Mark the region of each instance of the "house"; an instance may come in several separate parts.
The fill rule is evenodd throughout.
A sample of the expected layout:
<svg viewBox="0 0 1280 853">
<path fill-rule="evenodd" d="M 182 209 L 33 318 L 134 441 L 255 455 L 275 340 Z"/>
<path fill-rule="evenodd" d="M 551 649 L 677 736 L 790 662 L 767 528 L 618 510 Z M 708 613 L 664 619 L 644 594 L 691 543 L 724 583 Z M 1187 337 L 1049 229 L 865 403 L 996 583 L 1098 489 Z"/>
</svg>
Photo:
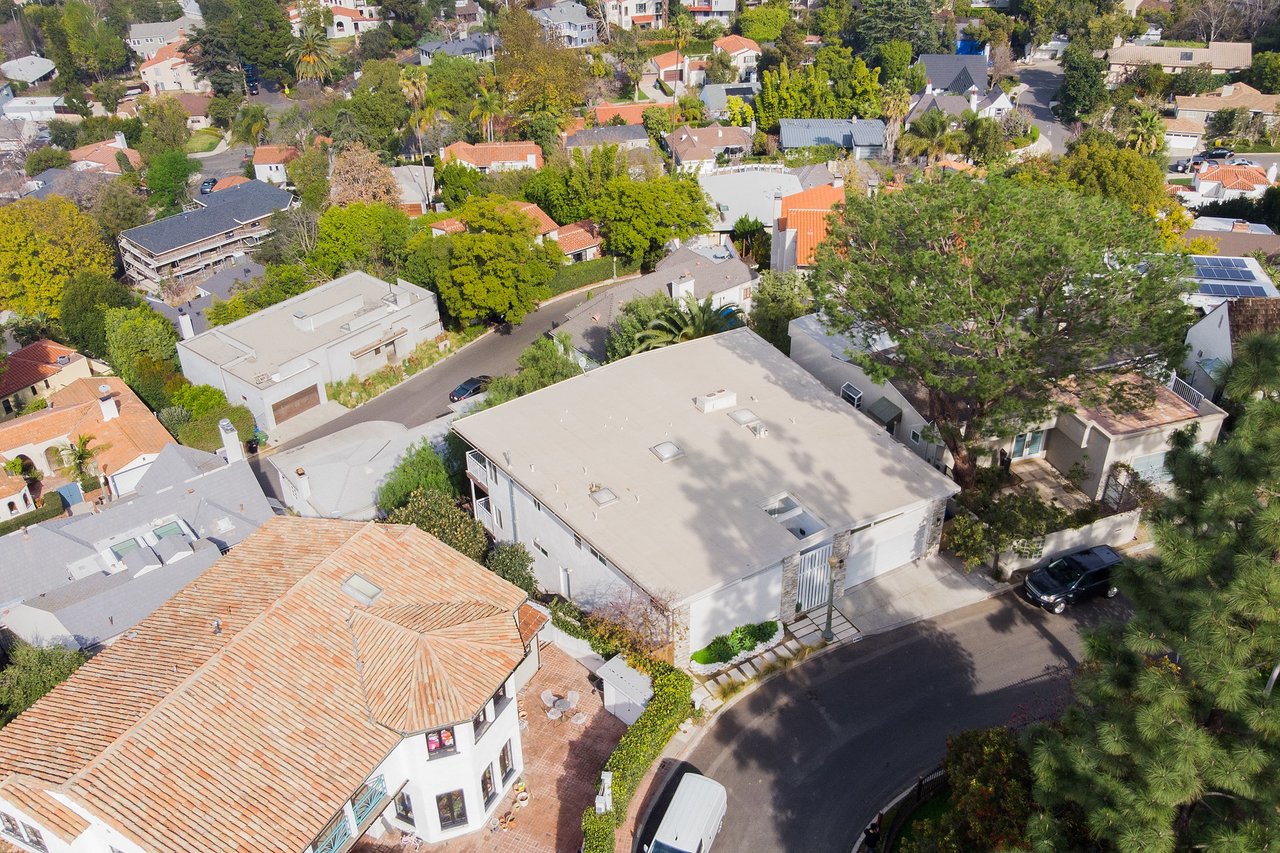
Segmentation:
<svg viewBox="0 0 1280 853">
<path fill-rule="evenodd" d="M 178 343 L 178 355 L 184 375 L 193 383 L 213 385 L 223 391 L 229 400 L 249 407 L 258 425 L 268 431 L 327 400 L 325 385 L 355 376 L 362 377 L 408 356 L 419 344 L 436 338 L 442 331 L 435 294 L 402 280 L 389 284 L 363 272 L 353 272 L 232 323 L 215 327 Z"/>
<path fill-rule="evenodd" d="M 537 632 L 546 621 L 520 590 L 414 527 L 277 516 L 258 530 L 0 732 L 0 825 L 26 849 L 170 852 L 185 847 L 210 853 L 347 850 L 363 834 L 383 835 L 390 826 L 433 843 L 485 828 L 524 767 L 516 694 L 538 668 Z"/>
<path fill-rule="evenodd" d="M 64 96 L 33 96 L 31 97 L 16 97 L 4 103 L 2 108 L 4 116 L 11 119 L 32 121 L 44 123 L 50 120 L 75 114 L 74 110 L 66 106 Z"/>
<path fill-rule="evenodd" d="M 346 3 L 335 0 L 327 0 L 323 8 L 331 14 L 331 21 L 325 24 L 326 37 L 334 40 L 354 37 L 385 24 L 380 13 L 380 7 L 373 5 L 367 5 L 361 0 L 350 0 Z M 294 38 L 300 36 L 303 28 L 303 10 L 295 6 L 290 6 L 287 11 Z"/>
<path fill-rule="evenodd" d="M 1183 234 L 1184 240 L 1205 239 L 1212 241 L 1216 246 L 1216 255 L 1239 257 L 1260 251 L 1269 256 L 1280 253 L 1280 235 L 1276 235 L 1269 226 L 1222 217 L 1201 217 L 1195 218 L 1190 229 Z"/>
<path fill-rule="evenodd" d="M 150 23 L 131 23 L 125 40 L 130 49 L 144 60 L 151 59 L 158 50 L 181 39 L 184 34 L 204 25 L 203 20 L 186 14 L 174 20 Z"/>
<path fill-rule="evenodd" d="M 979 96 L 986 95 L 989 87 L 987 58 L 981 55 L 923 54 L 917 59 L 924 67 L 926 78 L 925 95 L 950 94 L 967 96 L 971 90 L 976 90 Z"/>
<path fill-rule="evenodd" d="M 0 419 L 6 419 L 21 411 L 32 399 L 48 399 L 50 395 L 76 380 L 90 377 L 92 372 L 89 360 L 74 349 L 47 339 L 41 339 L 10 353 L 0 364 Z"/>
<path fill-rule="evenodd" d="M 31 197 L 44 200 L 55 194 L 68 198 L 85 208 L 96 198 L 98 187 L 113 178 L 102 171 L 64 168 L 46 170 L 31 178 L 27 179 L 20 193 L 22 197 Z"/>
<path fill-rule="evenodd" d="M 1204 166 L 1192 176 L 1191 192 L 1181 195 L 1184 204 L 1193 207 L 1210 202 L 1225 201 L 1241 198 L 1259 199 L 1267 188 L 1275 184 L 1277 167 L 1274 163 L 1265 170 L 1260 167 L 1229 164 L 1214 166 Z"/>
<path fill-rule="evenodd" d="M 559 227 L 554 237 L 559 247 L 566 257 L 566 263 L 576 263 L 596 259 L 601 255 L 602 237 L 599 227 L 589 219 L 585 219 Z"/>
<path fill-rule="evenodd" d="M 812 268 L 815 262 L 817 246 L 828 236 L 829 218 L 836 206 L 845 203 L 845 190 L 842 180 L 838 179 L 832 184 L 814 187 L 792 195 L 775 199 L 775 208 L 771 260 L 771 268 L 780 272 L 798 268 L 804 270 Z"/>
<path fill-rule="evenodd" d="M 454 0 L 453 19 L 464 27 L 479 24 L 485 12 L 475 0 Z"/>
<path fill-rule="evenodd" d="M 574 48 L 591 46 L 599 43 L 598 34 L 599 22 L 591 16 L 584 5 L 573 0 L 560 0 L 548 6 L 532 10 L 531 14 L 542 26 L 549 40 L 566 47 Z"/>
<path fill-rule="evenodd" d="M 495 34 L 477 33 L 460 39 L 443 41 L 435 39 L 425 38 L 418 43 L 420 65 L 429 65 L 436 55 L 442 55 L 465 58 L 478 63 L 486 63 L 495 61 L 497 47 L 501 45 L 500 38 Z"/>
<path fill-rule="evenodd" d="M 695 24 L 702 24 L 712 21 L 717 21 L 727 28 L 736 14 L 737 8 L 735 0 L 701 0 L 683 8 L 693 16 Z"/>
<path fill-rule="evenodd" d="M 195 285 L 195 296 L 177 306 L 170 306 L 159 294 L 146 294 L 147 303 L 153 310 L 169 319 L 182 339 L 190 338 L 210 328 L 206 313 L 215 300 L 224 301 L 229 300 L 237 289 L 248 286 L 265 275 L 265 268 L 247 256 L 242 256 L 219 271 Z"/>
<path fill-rule="evenodd" d="M 654 272 L 620 284 L 575 307 L 547 334 L 556 338 L 568 334 L 572 348 L 568 355 L 586 370 L 591 370 L 607 362 L 607 338 L 626 304 L 637 298 L 661 294 L 673 299 L 694 299 L 700 301 L 710 297 L 714 308 L 734 303 L 749 312 L 756 273 L 726 247 L 700 248 L 682 247 L 658 263 Z"/>
<path fill-rule="evenodd" d="M 747 327 L 635 355 L 454 422 L 453 428 L 473 449 L 466 457 L 477 517 L 498 541 L 518 541 L 528 548 L 540 586 L 588 607 L 636 594 L 660 602 L 675 623 L 675 662 L 685 665 L 690 651 L 740 625 L 768 620 L 793 621 L 800 614 L 825 605 L 832 587 L 837 593 L 936 551 L 947 500 L 958 487 L 893 441 L 866 418 L 854 417 L 833 393 Z"/>
<path fill-rule="evenodd" d="M 1246 83 L 1238 82 L 1224 85 L 1215 91 L 1199 95 L 1175 96 L 1175 116 L 1179 119 L 1197 121 L 1204 125 L 1214 113 L 1224 109 L 1239 109 L 1247 111 L 1251 117 L 1260 117 L 1266 127 L 1272 126 L 1280 116 L 1280 95 L 1264 94 Z"/>
<path fill-rule="evenodd" d="M 601 6 L 607 24 L 626 30 L 637 29 L 651 29 L 660 28 L 665 24 L 664 11 L 664 4 L 657 0 L 606 0 Z"/>
<path fill-rule="evenodd" d="M 1198 442 L 1213 443 L 1226 413 L 1173 376 L 1168 385 L 1157 388 L 1153 401 L 1139 412 L 1116 412 L 1104 406 L 1087 406 L 1066 394 L 1062 399 L 1064 410 L 1012 437 L 989 440 L 988 445 L 993 459 L 1008 458 L 1015 469 L 1023 460 L 1042 459 L 1065 478 L 1071 479 L 1089 500 L 1099 500 L 1114 464 L 1129 465 L 1151 483 L 1161 483 L 1167 478 L 1162 465 L 1172 434 L 1193 424 L 1199 427 Z M 857 351 L 875 354 L 892 348 L 892 341 L 877 341 L 871 349 L 848 337 L 830 333 L 817 315 L 812 314 L 790 321 L 791 357 L 841 398 L 848 406 L 940 471 L 950 470 L 951 455 L 932 433 L 927 390 L 908 381 L 874 382 L 849 356 Z"/>
<path fill-rule="evenodd" d="M 604 125 L 577 131 L 565 138 L 565 149 L 570 153 L 580 148 L 586 152 L 605 145 L 615 145 L 624 150 L 651 150 L 650 137 L 642 125 Z"/>
<path fill-rule="evenodd" d="M 1205 128 L 1204 121 L 1185 118 L 1171 117 L 1161 119 L 1164 126 L 1164 140 L 1166 153 L 1172 156 L 1189 155 L 1201 149 Z"/>
<path fill-rule="evenodd" d="M 166 279 L 199 281 L 246 254 L 272 232 L 271 217 L 275 212 L 290 208 L 295 200 L 291 193 L 255 179 L 220 191 L 195 197 L 196 209 L 123 231 L 119 237 L 119 246 L 126 277 L 139 285 L 154 287 Z"/>
<path fill-rule="evenodd" d="M 51 60 L 44 57 L 33 55 L 28 55 L 0 63 L 0 72 L 6 79 L 33 85 L 55 79 L 58 75 L 55 63 Z"/>
<path fill-rule="evenodd" d="M 645 65 L 646 72 L 657 75 L 658 79 L 674 88 L 676 84 L 684 84 L 688 86 L 700 86 L 704 82 L 706 63 L 698 60 L 692 60 L 687 53 L 675 49 L 650 58 Z"/>
<path fill-rule="evenodd" d="M 434 194 L 434 172 L 433 167 L 418 165 L 392 167 L 392 172 L 400 191 L 400 208 L 412 218 L 430 211 L 431 199 Z"/>
<path fill-rule="evenodd" d="M 664 137 L 664 142 L 678 170 L 689 171 L 714 167 L 722 160 L 729 162 L 739 159 L 751 150 L 752 144 L 751 131 L 742 127 L 723 126 L 717 123 L 703 128 L 685 126 L 679 127 Z"/>
<path fill-rule="evenodd" d="M 1064 34 L 1054 34 L 1044 43 L 1033 45 L 1027 45 L 1025 53 L 1025 61 L 1031 63 L 1057 61 L 1062 59 L 1069 44 L 1068 36 Z"/>
<path fill-rule="evenodd" d="M 483 173 L 491 171 L 505 171 L 519 169 L 541 169 L 543 165 L 543 157 L 541 148 L 537 143 L 524 141 L 514 142 L 486 142 L 471 144 L 460 140 L 440 150 L 440 165 L 456 162 L 466 165 Z"/>
<path fill-rule="evenodd" d="M 299 156 L 299 152 L 295 147 L 286 145 L 259 145 L 254 150 L 253 158 L 254 176 L 256 180 L 281 186 L 289 182 L 286 171 L 287 164 Z"/>
<path fill-rule="evenodd" d="M 503 210 L 522 213 L 530 219 L 534 227 L 535 240 L 540 243 L 548 239 L 553 240 L 557 238 L 559 226 L 550 216 L 537 205 L 529 202 L 512 201 L 502 205 Z M 433 237 L 462 233 L 468 230 L 468 225 L 459 219 L 451 217 L 433 222 L 429 226 Z"/>
<path fill-rule="evenodd" d="M 729 97 L 739 97 L 745 104 L 753 106 L 761 87 L 759 82 L 752 81 L 748 83 L 710 84 L 703 85 L 698 97 L 702 102 L 710 119 L 717 121 L 721 121 L 727 118 L 727 102 Z"/>
<path fill-rule="evenodd" d="M 802 148 L 834 146 L 850 152 L 858 160 L 878 157 L 883 153 L 885 138 L 885 124 L 879 119 L 780 119 L 779 145 L 784 151 Z"/>
<path fill-rule="evenodd" d="M 701 170 L 698 175 L 698 182 L 714 208 L 711 230 L 720 235 L 729 235 L 741 217 L 758 221 L 768 230 L 773 230 L 774 199 L 800 192 L 802 188 L 800 180 L 793 172 L 773 166 L 754 166 L 732 167 L 722 170 L 713 167 Z"/>
<path fill-rule="evenodd" d="M 39 131 L 39 124 L 35 121 L 24 119 L 0 118 L 0 152 L 12 154 L 24 151 L 34 143 Z"/>
<path fill-rule="evenodd" d="M 1192 267 L 1189 279 L 1195 289 L 1183 296 L 1184 300 L 1199 312 L 1206 312 L 1225 301 L 1245 297 L 1280 298 L 1280 294 L 1269 276 L 1254 257 L 1241 257 L 1193 255 L 1189 259 Z"/>
<path fill-rule="evenodd" d="M 0 520 L 9 521 L 36 509 L 35 500 L 31 493 L 31 488 L 24 477 L 9 472 L 0 467 Z M 1 464 L 8 460 L 0 460 Z"/>
<path fill-rule="evenodd" d="M 0 626 L 30 644 L 92 649 L 111 644 L 202 573 L 274 514 L 246 460 L 234 428 L 225 420 L 227 458 L 176 444 L 166 445 L 131 493 L 100 506 L 32 526 L 0 538 Z"/>
<path fill-rule="evenodd" d="M 53 477 L 63 466 L 63 453 L 80 435 L 93 436 L 92 446 L 99 450 L 92 463 L 100 480 L 104 482 L 113 497 L 131 492 L 159 454 L 173 439 L 148 408 L 123 381 L 116 377 L 103 376 L 77 379 L 48 396 L 49 407 L 0 424 L 0 456 L 10 460 L 21 458 L 35 466 L 45 477 Z"/>
<path fill-rule="evenodd" d="M 138 172 L 142 167 L 142 157 L 140 152 L 129 147 L 123 132 L 117 131 L 111 139 L 88 144 L 71 150 L 69 154 L 72 162 L 72 169 L 76 171 L 92 171 L 111 176 L 119 176 L 127 172 Z"/>
<path fill-rule="evenodd" d="M 713 42 L 713 52 L 726 54 L 737 71 L 739 79 L 746 79 L 753 75 L 762 54 L 759 44 L 751 39 L 736 34 L 722 37 Z"/>
<path fill-rule="evenodd" d="M 181 93 L 174 96 L 188 113 L 187 127 L 194 131 L 209 128 L 212 124 L 209 114 L 209 105 L 213 98 L 212 94 Z"/>
<path fill-rule="evenodd" d="M 974 87 L 966 95 L 940 94 L 922 94 L 913 98 L 911 107 L 904 120 L 908 125 L 930 110 L 937 109 L 955 120 L 960 120 L 966 111 L 971 111 L 979 117 L 998 119 L 1013 109 L 1013 103 L 1002 89 L 997 87 L 980 96 Z"/>
<path fill-rule="evenodd" d="M 1108 85 L 1117 85 L 1125 81 L 1132 72 L 1146 65 L 1158 65 L 1169 73 L 1180 73 L 1186 69 L 1206 65 L 1217 75 L 1247 71 L 1252 66 L 1252 45 L 1248 42 L 1211 42 L 1206 48 L 1166 47 L 1127 43 L 1096 53 L 1108 62 L 1106 81 Z"/>
<path fill-rule="evenodd" d="M 1209 310 L 1188 330 L 1186 338 L 1188 354 L 1182 368 L 1183 373 L 1196 390 L 1214 399 L 1220 393 L 1222 373 L 1233 361 L 1238 345 L 1251 334 L 1280 334 L 1280 298 L 1268 297 L 1244 297 L 1223 301 Z"/>
<path fill-rule="evenodd" d="M 179 40 L 159 48 L 151 58 L 144 61 L 138 68 L 142 80 L 152 94 L 183 92 L 204 94 L 212 92 L 212 86 L 208 81 L 197 74 L 194 67 L 186 59 L 181 50 L 186 40 Z"/>
</svg>

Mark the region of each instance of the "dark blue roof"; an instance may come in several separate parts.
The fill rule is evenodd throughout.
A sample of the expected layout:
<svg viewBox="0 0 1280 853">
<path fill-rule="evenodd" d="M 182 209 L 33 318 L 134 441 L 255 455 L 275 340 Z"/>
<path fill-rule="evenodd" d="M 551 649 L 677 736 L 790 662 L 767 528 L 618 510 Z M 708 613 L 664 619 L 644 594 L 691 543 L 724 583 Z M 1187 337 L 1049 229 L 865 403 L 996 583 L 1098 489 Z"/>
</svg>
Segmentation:
<svg viewBox="0 0 1280 853">
<path fill-rule="evenodd" d="M 239 225 L 260 219 L 275 211 L 285 209 L 293 200 L 292 193 L 267 183 L 254 180 L 199 197 L 196 201 L 204 207 L 127 230 L 121 233 L 133 242 L 154 253 L 163 253 L 234 229 Z"/>
<path fill-rule="evenodd" d="M 918 58 L 924 65 L 928 82 L 932 87 L 956 94 L 966 94 L 970 87 L 976 86 L 980 95 L 985 93 L 989 90 L 987 58 L 983 55 L 923 54 Z"/>
</svg>

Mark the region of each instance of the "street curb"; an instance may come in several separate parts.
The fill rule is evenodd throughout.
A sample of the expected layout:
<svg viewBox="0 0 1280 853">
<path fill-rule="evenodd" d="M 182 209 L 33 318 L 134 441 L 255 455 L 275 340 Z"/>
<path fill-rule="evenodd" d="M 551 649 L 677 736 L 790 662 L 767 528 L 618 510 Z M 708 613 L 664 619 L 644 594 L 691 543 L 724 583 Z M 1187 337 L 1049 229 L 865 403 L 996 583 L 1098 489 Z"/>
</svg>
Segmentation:
<svg viewBox="0 0 1280 853">
<path fill-rule="evenodd" d="M 577 295 L 589 292 L 593 289 L 610 287 L 641 276 L 641 273 L 637 272 L 623 276 L 607 279 L 587 285 L 553 296 L 537 304 L 538 309 Z"/>
<path fill-rule="evenodd" d="M 916 788 L 916 784 L 911 784 L 898 795 L 883 805 L 878 811 L 879 814 L 884 814 L 896 806 L 912 794 Z M 850 853 L 860 853 L 864 848 L 864 835 L 861 834 L 851 849 Z M 875 822 L 875 819 L 866 826 L 869 827 Z"/>
</svg>

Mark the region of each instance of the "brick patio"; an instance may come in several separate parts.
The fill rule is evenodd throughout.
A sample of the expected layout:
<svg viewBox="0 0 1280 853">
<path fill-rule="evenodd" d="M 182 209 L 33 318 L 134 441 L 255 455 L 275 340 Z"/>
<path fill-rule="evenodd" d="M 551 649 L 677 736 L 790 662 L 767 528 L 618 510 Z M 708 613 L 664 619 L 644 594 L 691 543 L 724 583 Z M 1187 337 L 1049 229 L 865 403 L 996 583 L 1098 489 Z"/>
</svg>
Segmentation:
<svg viewBox="0 0 1280 853">
<path fill-rule="evenodd" d="M 509 793 L 495 814 L 513 813 L 515 820 L 510 829 L 493 832 L 481 829 L 455 840 L 416 847 L 424 853 L 577 853 L 582 841 L 580 825 L 583 811 L 594 802 L 601 768 L 627 726 L 604 710 L 601 695 L 592 689 L 586 668 L 552 644 L 543 644 L 540 649 L 540 669 L 531 681 L 518 695 L 519 709 L 527 714 L 528 727 L 521 737 L 525 765 L 523 777 L 530 795 L 528 806 L 513 810 L 514 793 Z M 561 696 L 573 689 L 581 694 L 578 710 L 588 717 L 584 724 L 547 720 L 539 695 L 546 689 Z M 361 840 L 353 849 L 359 853 L 404 853 L 415 850 L 414 844 L 403 845 L 394 831 L 379 841 Z"/>
</svg>

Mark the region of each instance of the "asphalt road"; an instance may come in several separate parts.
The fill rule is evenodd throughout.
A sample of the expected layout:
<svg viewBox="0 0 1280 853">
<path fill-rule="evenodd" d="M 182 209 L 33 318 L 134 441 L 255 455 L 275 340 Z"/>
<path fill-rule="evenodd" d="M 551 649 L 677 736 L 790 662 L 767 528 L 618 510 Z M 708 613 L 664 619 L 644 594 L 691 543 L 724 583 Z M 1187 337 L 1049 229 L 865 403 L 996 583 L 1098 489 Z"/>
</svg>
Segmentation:
<svg viewBox="0 0 1280 853">
<path fill-rule="evenodd" d="M 1098 599 L 1055 617 L 1009 594 L 953 612 L 942 618 L 872 637 L 806 662 L 757 689 L 716 719 L 687 762 L 728 787 L 728 811 L 715 849 L 820 853 L 847 853 L 882 805 L 942 760 L 947 736 L 966 729 L 1021 722 L 1058 713 L 1067 699 L 1069 674 L 1082 654 L 1081 627 L 1106 619 L 1124 618 L 1126 606 L 1119 600 Z"/>
<path fill-rule="evenodd" d="M 1053 154 L 1065 153 L 1069 132 L 1051 111 L 1050 104 L 1061 85 L 1063 77 L 1061 65 L 1057 61 L 1019 67 L 1018 79 L 1029 87 L 1019 96 L 1018 105 L 1026 109 L 1031 115 L 1033 124 L 1039 127 L 1043 138 L 1049 140 Z"/>
</svg>

